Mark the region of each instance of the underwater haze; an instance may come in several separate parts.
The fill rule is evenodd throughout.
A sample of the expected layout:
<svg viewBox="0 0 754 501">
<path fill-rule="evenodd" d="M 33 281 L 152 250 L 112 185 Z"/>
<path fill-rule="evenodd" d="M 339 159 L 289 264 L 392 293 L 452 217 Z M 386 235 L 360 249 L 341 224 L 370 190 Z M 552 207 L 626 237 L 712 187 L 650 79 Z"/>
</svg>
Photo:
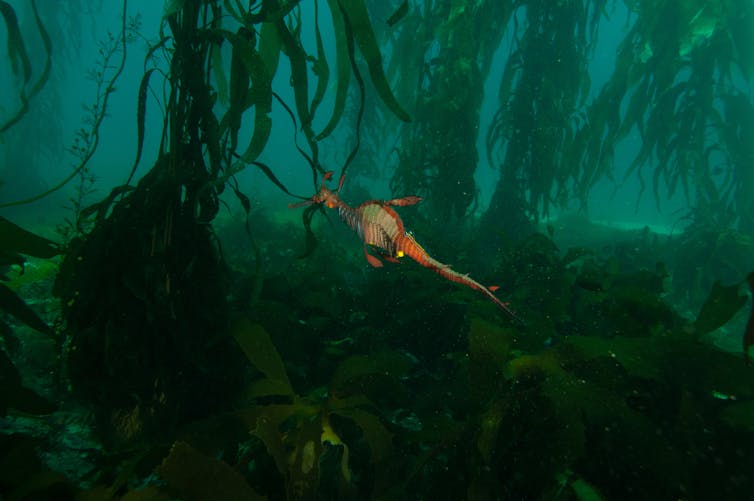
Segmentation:
<svg viewBox="0 0 754 501">
<path fill-rule="evenodd" d="M 749 499 L 754 491 L 754 373 L 749 360 L 754 333 L 754 0 L 165 0 L 0 0 L 0 499 L 268 499 L 272 500 L 337 499 Z"/>
</svg>

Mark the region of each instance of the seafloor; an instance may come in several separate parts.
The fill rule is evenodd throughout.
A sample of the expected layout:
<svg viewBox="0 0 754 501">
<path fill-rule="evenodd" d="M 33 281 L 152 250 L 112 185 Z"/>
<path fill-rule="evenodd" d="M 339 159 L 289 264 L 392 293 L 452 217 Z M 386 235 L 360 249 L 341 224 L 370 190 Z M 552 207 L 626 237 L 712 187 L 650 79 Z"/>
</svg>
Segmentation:
<svg viewBox="0 0 754 501">
<path fill-rule="evenodd" d="M 719 254 L 699 262 L 696 246 L 710 249 L 708 240 L 696 243 L 684 234 L 595 223 L 577 215 L 557 218 L 507 251 L 435 256 L 480 279 L 500 278 L 498 293 L 524 321 L 513 321 L 478 293 L 445 281 L 413 262 L 369 268 L 355 236 L 323 219 L 315 228 L 319 246 L 311 256 L 300 260 L 304 235 L 295 213 L 258 213 L 251 216 L 249 233 L 242 217 L 222 216 L 215 222 L 231 296 L 228 329 L 238 356 L 228 360 L 202 359 L 206 367 L 186 367 L 182 394 L 168 388 L 152 401 L 136 394 L 129 405 L 81 398 L 68 340 L 51 338 L 11 320 L 14 332 L 5 338 L 0 427 L 0 492 L 13 493 L 8 499 L 287 499 L 658 499 L 747 498 L 752 491 L 754 432 L 754 385 L 740 348 L 748 317 L 745 277 L 753 243 L 728 234 Z M 181 354 L 149 351 L 171 344 L 142 344 L 133 332 L 134 343 L 123 342 L 121 357 L 136 360 L 131 365 L 114 361 L 89 382 L 104 393 L 121 390 L 124 378 L 152 374 L 157 388 L 160 370 Z M 23 272 L 11 272 L 10 287 L 50 323 L 59 326 L 60 299 L 51 295 L 60 260 L 29 259 Z M 227 388 L 202 386 L 198 380 L 224 381 L 221 372 L 228 371 Z M 182 419 L 160 419 L 171 406 L 183 406 Z"/>
</svg>

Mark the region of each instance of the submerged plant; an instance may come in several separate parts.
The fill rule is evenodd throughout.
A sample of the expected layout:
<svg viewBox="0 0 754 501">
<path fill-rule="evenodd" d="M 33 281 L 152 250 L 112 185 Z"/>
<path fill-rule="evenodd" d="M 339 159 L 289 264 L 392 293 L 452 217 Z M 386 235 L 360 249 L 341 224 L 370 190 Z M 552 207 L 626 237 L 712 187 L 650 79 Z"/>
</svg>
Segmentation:
<svg viewBox="0 0 754 501">
<path fill-rule="evenodd" d="M 754 6 L 744 0 L 723 0 L 712 2 L 637 1 L 628 3 L 629 9 L 636 16 L 628 33 L 620 45 L 615 69 L 610 79 L 589 107 L 577 134 L 569 158 L 573 164 L 581 164 L 576 184 L 579 196 L 584 203 L 588 192 L 599 179 L 613 176 L 613 157 L 616 144 L 636 129 L 643 141 L 624 178 L 637 174 L 642 187 L 651 186 L 658 208 L 663 190 L 669 198 L 681 191 L 698 218 L 711 217 L 734 210 L 738 215 L 731 221 L 747 228 L 751 209 L 749 198 L 751 177 L 744 166 L 753 163 L 748 142 L 741 139 L 743 131 L 751 129 L 751 120 L 741 115 L 752 106 L 742 95 L 741 85 L 748 81 L 754 69 L 751 52 L 752 36 L 749 26 L 754 18 Z"/>
<path fill-rule="evenodd" d="M 357 427 L 369 447 L 372 467 L 377 469 L 375 483 L 370 489 L 384 489 L 388 480 L 384 475 L 385 462 L 390 452 L 392 435 L 380 421 L 374 404 L 362 394 L 343 393 L 352 378 L 361 377 L 379 369 L 344 363 L 329 387 L 315 390 L 304 396 L 296 394 L 288 379 L 283 363 L 265 330 L 261 326 L 242 319 L 235 324 L 234 335 L 250 362 L 263 374 L 263 378 L 252 382 L 244 396 L 256 405 L 237 414 L 249 425 L 252 435 L 262 441 L 284 480 L 286 497 L 290 499 L 316 499 L 322 475 L 323 460 L 332 447 L 339 448 L 338 482 L 342 483 L 341 492 L 356 492 L 358 488 L 353 477 L 349 445 L 333 427 L 334 420 L 347 420 Z M 273 398 L 277 403 L 262 403 Z"/>
<path fill-rule="evenodd" d="M 147 52 L 146 63 L 165 60 L 143 73 L 137 106 L 137 148 L 126 184 L 113 189 L 105 199 L 81 212 L 93 220 L 92 230 L 71 242 L 55 290 L 62 299 L 68 347 L 65 356 L 74 391 L 85 400 L 97 403 L 99 425 L 105 437 L 115 441 L 129 441 L 226 406 L 239 387 L 241 360 L 236 356 L 227 330 L 229 309 L 224 268 L 210 224 L 220 209 L 220 195 L 229 187 L 249 214 L 251 203 L 238 187 L 234 177 L 247 164 L 260 168 L 275 184 L 285 190 L 270 167 L 257 160 L 268 141 L 272 125 L 271 108 L 277 101 L 296 119 L 306 139 L 313 176 L 322 170 L 318 158 L 318 144 L 329 132 L 327 127 L 317 135 L 312 122 L 328 80 L 322 47 L 315 48 L 317 58 L 309 58 L 300 34 L 306 21 L 297 2 L 251 4 L 246 11 L 228 2 L 194 0 L 171 3 L 164 13 L 162 38 Z M 357 72 L 355 46 L 361 51 L 378 94 L 388 107 L 401 118 L 407 118 L 387 85 L 363 0 L 329 2 L 333 22 L 342 28 L 337 57 L 346 57 L 353 72 Z M 164 124 L 157 161 L 133 188 L 130 184 L 141 158 L 148 89 L 160 75 L 165 78 Z M 273 79 L 283 56 L 290 62 L 295 114 L 273 90 Z M 254 113 L 251 135 L 245 139 L 240 136 L 243 116 Z M 223 46 L 231 49 L 229 72 L 221 58 Z M 309 78 L 317 80 L 317 91 L 310 97 Z M 336 124 L 342 111 L 335 109 L 329 123 Z"/>
<path fill-rule="evenodd" d="M 396 27 L 397 33 L 393 46 L 397 52 L 391 64 L 392 72 L 401 72 L 401 87 L 414 101 L 414 121 L 403 129 L 397 151 L 397 165 L 391 183 L 392 191 L 416 193 L 428 199 L 427 215 L 451 222 L 460 220 L 472 209 L 476 194 L 474 175 L 478 160 L 476 145 L 485 78 L 489 70 L 493 53 L 500 41 L 513 8 L 512 2 L 479 0 L 474 2 L 420 2 Z M 407 80 L 405 74 L 411 74 L 412 78 Z"/>
<path fill-rule="evenodd" d="M 603 0 L 553 2 L 535 0 L 517 5 L 520 10 L 513 14 L 516 19 L 512 45 L 507 58 L 499 90 L 499 106 L 486 137 L 487 153 L 491 165 L 499 166 L 500 178 L 484 220 L 488 226 L 523 235 L 531 232 L 531 222 L 547 216 L 551 207 L 566 206 L 569 200 L 569 180 L 574 174 L 572 165 L 566 155 L 578 127 L 578 109 L 589 93 L 588 58 L 595 44 L 598 26 L 608 2 Z M 518 17 L 523 18 L 524 24 L 519 26 Z"/>
</svg>

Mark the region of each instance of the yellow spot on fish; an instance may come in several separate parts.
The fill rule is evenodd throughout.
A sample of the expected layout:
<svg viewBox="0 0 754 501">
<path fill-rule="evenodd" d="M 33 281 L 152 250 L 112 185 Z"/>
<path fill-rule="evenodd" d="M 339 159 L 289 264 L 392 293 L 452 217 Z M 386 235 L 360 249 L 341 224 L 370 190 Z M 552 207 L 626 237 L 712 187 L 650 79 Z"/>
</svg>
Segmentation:
<svg viewBox="0 0 754 501">
<path fill-rule="evenodd" d="M 396 254 L 397 257 L 400 258 L 405 256 L 404 251 L 400 250 L 398 250 Z"/>
</svg>

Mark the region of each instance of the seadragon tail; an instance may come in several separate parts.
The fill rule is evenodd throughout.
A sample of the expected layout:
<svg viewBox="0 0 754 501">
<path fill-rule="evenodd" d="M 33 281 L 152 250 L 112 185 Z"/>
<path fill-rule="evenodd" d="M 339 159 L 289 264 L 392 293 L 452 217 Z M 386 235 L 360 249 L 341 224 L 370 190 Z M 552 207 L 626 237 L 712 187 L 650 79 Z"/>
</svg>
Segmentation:
<svg viewBox="0 0 754 501">
<path fill-rule="evenodd" d="M 446 279 L 466 286 L 470 288 L 481 292 L 486 296 L 500 308 L 514 319 L 522 323 L 524 322 L 507 304 L 496 297 L 492 290 L 476 281 L 467 274 L 461 274 L 452 269 L 449 265 L 442 263 L 431 257 L 415 239 L 409 234 L 404 234 L 396 243 L 397 252 L 399 256 L 406 255 L 421 265 L 432 270 Z"/>
</svg>

